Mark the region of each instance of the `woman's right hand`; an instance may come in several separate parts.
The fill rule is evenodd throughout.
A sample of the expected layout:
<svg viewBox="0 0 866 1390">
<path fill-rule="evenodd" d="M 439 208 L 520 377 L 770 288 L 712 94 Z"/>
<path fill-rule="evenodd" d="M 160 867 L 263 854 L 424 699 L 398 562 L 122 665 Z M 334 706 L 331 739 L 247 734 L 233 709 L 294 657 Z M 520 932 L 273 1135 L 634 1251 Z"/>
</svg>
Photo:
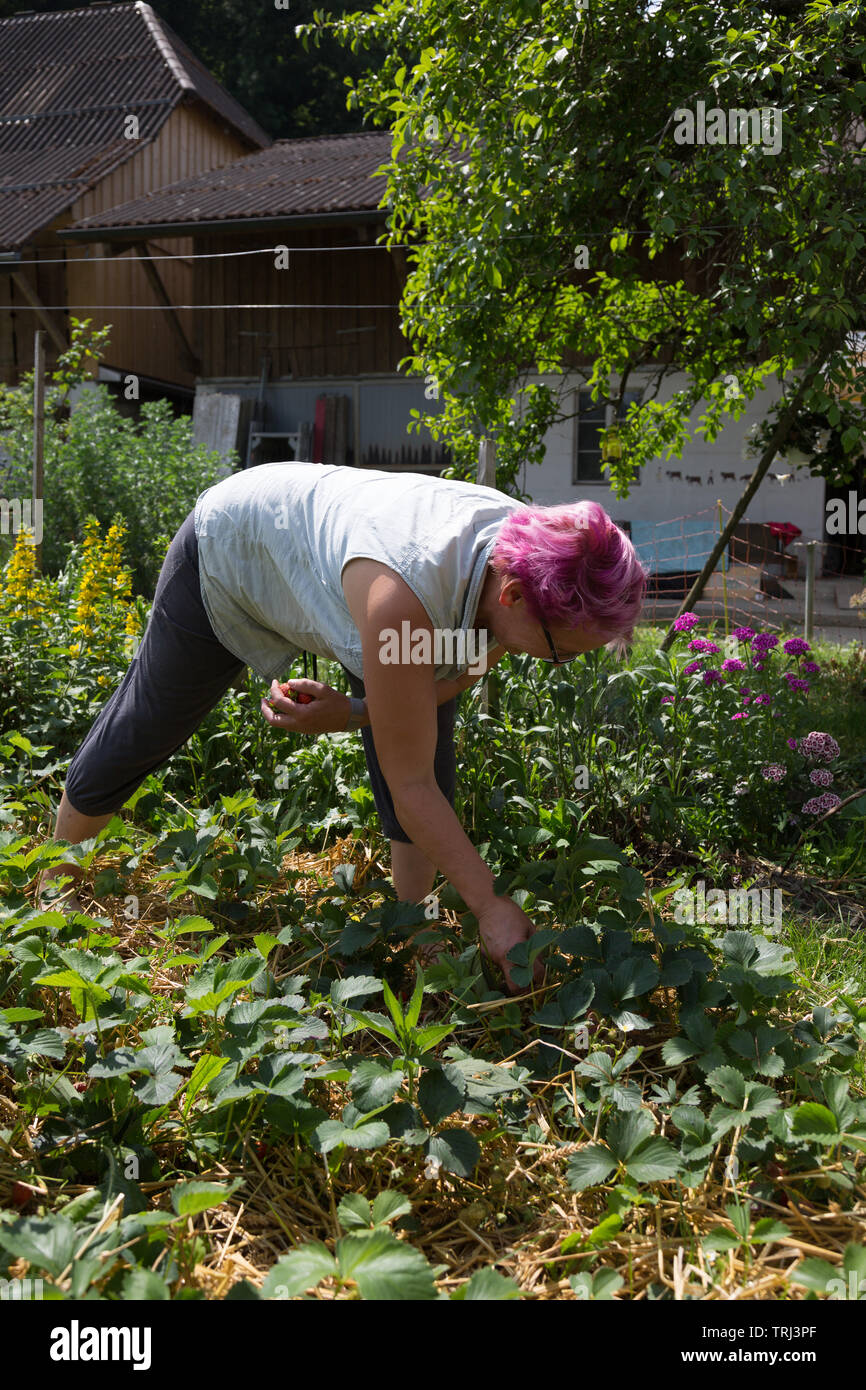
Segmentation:
<svg viewBox="0 0 866 1390">
<path fill-rule="evenodd" d="M 309 704 L 292 699 L 284 693 L 279 682 L 274 678 L 268 697 L 263 697 L 260 705 L 262 716 L 271 727 L 287 732 L 316 735 L 344 730 L 351 711 L 350 698 L 339 691 L 323 683 L 303 678 L 298 678 L 287 682 L 296 693 L 309 697 Z"/>
<path fill-rule="evenodd" d="M 477 915 L 482 948 L 504 975 L 511 993 L 520 993 L 526 988 L 515 985 L 511 977 L 512 963 L 507 960 L 507 952 L 519 942 L 527 939 L 533 935 L 534 927 L 526 913 L 510 897 L 495 897 Z M 538 987 L 543 983 L 544 969 L 540 960 L 536 959 L 533 974 L 533 986 Z"/>
</svg>

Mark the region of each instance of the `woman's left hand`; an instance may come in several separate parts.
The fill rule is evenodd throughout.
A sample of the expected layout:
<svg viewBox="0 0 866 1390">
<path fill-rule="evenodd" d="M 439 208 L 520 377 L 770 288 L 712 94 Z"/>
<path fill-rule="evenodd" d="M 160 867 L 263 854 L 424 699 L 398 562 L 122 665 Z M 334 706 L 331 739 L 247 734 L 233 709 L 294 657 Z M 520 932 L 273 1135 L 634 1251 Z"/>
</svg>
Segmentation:
<svg viewBox="0 0 866 1390">
<path fill-rule="evenodd" d="M 313 698 L 310 703 L 299 703 L 284 695 L 276 678 L 272 683 L 269 697 L 262 697 L 261 711 L 265 721 L 275 729 L 311 735 L 344 731 L 351 711 L 350 697 L 318 681 L 302 678 L 288 682 L 295 694 L 305 694 Z"/>
</svg>

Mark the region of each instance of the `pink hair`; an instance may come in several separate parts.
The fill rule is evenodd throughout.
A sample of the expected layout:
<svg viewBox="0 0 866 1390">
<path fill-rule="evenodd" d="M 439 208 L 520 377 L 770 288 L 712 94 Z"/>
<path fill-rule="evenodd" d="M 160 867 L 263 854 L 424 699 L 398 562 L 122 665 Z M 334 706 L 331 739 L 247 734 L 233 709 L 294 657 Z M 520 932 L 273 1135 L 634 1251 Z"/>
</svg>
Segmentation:
<svg viewBox="0 0 866 1390">
<path fill-rule="evenodd" d="M 612 645 L 621 650 L 632 638 L 634 625 L 641 610 L 647 582 L 646 571 L 628 537 L 596 502 L 585 500 L 576 503 L 544 507 L 529 506 L 516 510 L 503 522 L 495 542 L 491 562 L 494 571 L 519 580 L 531 616 L 545 624 L 588 629 L 610 637 Z"/>
</svg>

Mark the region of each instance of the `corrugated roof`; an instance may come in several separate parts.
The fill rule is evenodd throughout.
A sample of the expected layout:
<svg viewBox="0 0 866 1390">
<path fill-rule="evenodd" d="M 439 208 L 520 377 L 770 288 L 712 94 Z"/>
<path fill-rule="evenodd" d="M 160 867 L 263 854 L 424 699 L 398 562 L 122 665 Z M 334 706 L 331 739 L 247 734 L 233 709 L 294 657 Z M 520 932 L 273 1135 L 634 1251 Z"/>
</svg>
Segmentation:
<svg viewBox="0 0 866 1390">
<path fill-rule="evenodd" d="M 390 132 L 374 132 L 276 141 L 271 147 L 226 165 L 158 189 L 74 224 L 74 230 L 125 229 L 265 218 L 285 218 L 376 210 L 386 188 L 385 176 L 374 173 L 389 157 L 391 148 Z"/>
<path fill-rule="evenodd" d="M 173 31 L 156 15 L 151 6 L 140 1 L 132 4 L 100 4 L 65 12 L 16 15 L 0 21 L 0 250 L 18 249 L 36 231 L 64 211 L 79 195 L 153 139 L 175 106 L 192 97 L 201 101 L 252 145 L 268 146 L 270 138 L 219 84 Z M 139 139 L 123 138 L 124 117 L 138 116 Z"/>
</svg>

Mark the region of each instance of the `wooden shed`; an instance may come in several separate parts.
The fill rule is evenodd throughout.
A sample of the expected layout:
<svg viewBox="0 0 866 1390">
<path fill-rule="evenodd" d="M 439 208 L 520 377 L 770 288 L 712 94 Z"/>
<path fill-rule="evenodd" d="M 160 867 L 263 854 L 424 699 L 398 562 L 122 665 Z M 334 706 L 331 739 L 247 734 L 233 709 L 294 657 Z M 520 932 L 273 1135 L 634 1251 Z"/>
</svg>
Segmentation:
<svg viewBox="0 0 866 1390">
<path fill-rule="evenodd" d="M 49 354 L 56 355 L 68 342 L 69 317 L 90 318 L 95 326 L 113 325 L 106 364 L 118 372 L 132 372 L 162 391 L 173 386 L 191 392 L 198 364 L 190 344 L 192 320 L 188 310 L 166 313 L 160 305 L 192 303 L 192 264 L 187 260 L 159 260 L 160 255 L 188 255 L 193 240 L 187 234 L 123 247 L 73 246 L 57 237 L 64 227 L 182 178 L 223 165 L 272 143 L 266 133 L 218 83 L 150 5 L 104 3 L 58 13 L 23 12 L 0 21 L 0 379 L 12 384 L 32 365 L 33 329 L 46 328 Z"/>
<path fill-rule="evenodd" d="M 314 460 L 437 472 L 451 460 L 447 450 L 406 432 L 411 410 L 438 412 L 437 393 L 417 377 L 408 377 L 398 366 L 411 350 L 400 329 L 399 302 L 406 274 L 405 251 L 376 244 L 385 224 L 385 178 L 376 172 L 391 153 L 391 132 L 366 133 L 275 141 L 269 148 L 83 219 L 63 233 L 64 241 L 111 249 L 191 236 L 194 249 L 191 347 L 200 363 L 195 404 L 206 412 L 214 395 L 231 398 L 238 408 L 227 416 L 230 440 L 246 464 L 277 457 L 310 457 Z"/>
</svg>

